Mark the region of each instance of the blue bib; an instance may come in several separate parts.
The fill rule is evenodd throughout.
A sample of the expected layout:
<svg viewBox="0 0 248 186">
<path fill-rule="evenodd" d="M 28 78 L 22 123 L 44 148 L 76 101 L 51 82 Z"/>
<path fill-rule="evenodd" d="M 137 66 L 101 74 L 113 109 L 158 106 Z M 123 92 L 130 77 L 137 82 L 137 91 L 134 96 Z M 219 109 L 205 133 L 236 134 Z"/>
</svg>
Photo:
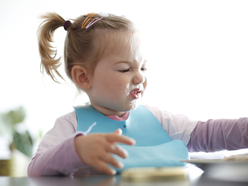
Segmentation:
<svg viewBox="0 0 248 186">
<path fill-rule="evenodd" d="M 119 172 L 125 169 L 135 167 L 161 167 L 184 166 L 184 163 L 180 162 L 181 159 L 189 159 L 187 148 L 184 142 L 180 140 L 172 140 L 164 130 L 159 122 L 155 116 L 145 107 L 141 105 L 134 111 L 130 111 L 128 119 L 124 121 L 119 121 L 113 120 L 107 117 L 89 105 L 89 106 L 80 107 L 76 107 L 75 110 L 77 115 L 78 127 L 78 131 L 87 131 L 90 126 L 95 122 L 97 123 L 91 130 L 89 133 L 111 133 L 121 127 L 123 135 L 133 138 L 136 142 L 135 146 L 124 145 L 122 144 L 117 144 L 124 148 L 128 151 L 129 155 L 126 159 L 123 159 L 118 156 L 114 155 L 113 156 L 124 164 L 124 167 L 121 169 L 114 168 Z"/>
</svg>

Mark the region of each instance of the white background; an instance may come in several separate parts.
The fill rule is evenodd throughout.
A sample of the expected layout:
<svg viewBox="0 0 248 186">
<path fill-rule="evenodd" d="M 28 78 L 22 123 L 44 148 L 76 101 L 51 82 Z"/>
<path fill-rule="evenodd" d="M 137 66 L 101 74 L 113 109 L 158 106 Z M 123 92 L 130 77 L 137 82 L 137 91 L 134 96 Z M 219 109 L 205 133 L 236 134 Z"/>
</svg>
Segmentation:
<svg viewBox="0 0 248 186">
<path fill-rule="evenodd" d="M 248 1 L 236 0 L 181 1 L 175 0 L 168 1 L 148 0 L 127 0 L 123 1 L 111 0 L 69 0 L 0 0 L 0 90 L 0 112 L 4 112 L 22 105 L 27 109 L 27 116 L 25 123 L 35 135 L 40 129 L 45 133 L 51 128 L 58 117 L 72 111 L 74 105 L 82 104 L 88 99 L 84 96 L 77 96 L 77 90 L 67 78 L 67 83 L 57 84 L 48 77 L 40 74 L 40 62 L 36 34 L 40 21 L 39 16 L 44 13 L 53 11 L 58 13 L 66 19 L 73 18 L 92 12 L 107 12 L 125 16 L 135 22 L 143 33 L 148 44 L 149 74 L 149 86 L 143 102 L 161 107 L 174 113 L 184 114 L 192 119 L 201 120 L 220 118 L 235 118 L 247 116 L 248 94 L 247 82 L 248 46 Z M 55 32 L 55 45 L 58 49 L 58 54 L 62 55 L 64 38 L 66 33 L 62 27 Z M 63 66 L 59 71 L 65 76 Z"/>
</svg>

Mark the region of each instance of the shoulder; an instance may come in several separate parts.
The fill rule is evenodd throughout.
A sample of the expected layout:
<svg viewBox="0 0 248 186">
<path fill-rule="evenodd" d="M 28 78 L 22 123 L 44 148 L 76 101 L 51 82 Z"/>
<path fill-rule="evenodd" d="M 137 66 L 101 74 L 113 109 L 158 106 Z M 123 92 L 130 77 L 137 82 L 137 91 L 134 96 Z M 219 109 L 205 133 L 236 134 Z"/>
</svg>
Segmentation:
<svg viewBox="0 0 248 186">
<path fill-rule="evenodd" d="M 77 131 L 77 118 L 76 113 L 77 112 L 73 111 L 60 117 L 55 121 L 55 123 L 54 127 L 59 128 L 63 127 L 70 128 L 76 131 Z"/>
<path fill-rule="evenodd" d="M 76 114 L 74 110 L 73 112 L 71 112 L 58 118 L 55 122 L 54 126 L 44 135 L 38 147 L 36 154 L 39 154 L 43 152 L 61 142 L 68 138 L 70 136 L 76 133 L 77 131 L 77 125 Z"/>
<path fill-rule="evenodd" d="M 144 105 L 147 109 L 151 111 L 161 124 L 162 125 L 167 124 L 176 123 L 184 121 L 188 121 L 189 120 L 187 116 L 180 114 L 174 114 L 164 109 L 163 109 L 153 106 Z"/>
<path fill-rule="evenodd" d="M 190 136 L 191 133 L 197 124 L 198 121 L 196 121 L 189 119 L 186 115 L 180 114 L 174 114 L 166 110 L 156 107 L 152 106 L 144 105 L 147 109 L 151 111 L 158 120 L 164 129 L 169 135 L 173 140 L 176 139 L 180 139 L 186 142 L 186 144 L 188 143 Z"/>
<path fill-rule="evenodd" d="M 171 113 L 166 110 L 158 108 L 158 107 L 147 105 L 142 105 L 145 107 L 153 113 L 158 119 L 162 117 L 166 117 L 170 118 L 172 115 Z"/>
<path fill-rule="evenodd" d="M 73 111 L 60 117 L 56 120 L 54 125 L 53 128 L 48 131 L 44 137 L 44 139 L 48 138 L 53 139 L 53 137 L 55 141 L 60 141 L 65 139 L 69 136 L 77 132 L 77 122 L 76 115 L 75 111 Z"/>
</svg>

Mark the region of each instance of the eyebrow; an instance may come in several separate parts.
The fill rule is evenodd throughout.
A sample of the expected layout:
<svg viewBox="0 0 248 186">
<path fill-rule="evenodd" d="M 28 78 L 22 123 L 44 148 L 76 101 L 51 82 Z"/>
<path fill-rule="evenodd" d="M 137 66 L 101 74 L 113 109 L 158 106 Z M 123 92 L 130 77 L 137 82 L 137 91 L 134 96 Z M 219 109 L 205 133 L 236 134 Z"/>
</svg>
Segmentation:
<svg viewBox="0 0 248 186">
<path fill-rule="evenodd" d="M 132 62 L 123 60 L 124 61 L 119 61 L 114 64 L 115 65 L 122 63 L 131 64 L 132 64 Z M 147 63 L 147 60 L 145 60 L 144 59 L 143 64 Z"/>
<path fill-rule="evenodd" d="M 122 63 L 132 64 L 131 63 L 130 61 L 119 61 L 113 64 L 115 64 L 116 65 Z"/>
</svg>

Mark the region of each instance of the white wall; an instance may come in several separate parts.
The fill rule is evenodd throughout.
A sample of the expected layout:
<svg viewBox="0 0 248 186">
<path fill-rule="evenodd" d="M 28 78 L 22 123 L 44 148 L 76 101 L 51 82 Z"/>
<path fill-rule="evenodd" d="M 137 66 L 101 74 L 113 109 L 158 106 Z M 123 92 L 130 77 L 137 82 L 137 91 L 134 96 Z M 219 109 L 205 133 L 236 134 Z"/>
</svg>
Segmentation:
<svg viewBox="0 0 248 186">
<path fill-rule="evenodd" d="M 75 97 L 77 91 L 70 82 L 59 85 L 40 73 L 40 61 L 37 44 L 36 33 L 38 27 L 41 22 L 38 18 L 42 13 L 54 11 L 60 14 L 65 18 L 75 18 L 80 15 L 92 12 L 108 12 L 120 15 L 125 15 L 136 23 L 142 30 L 149 44 L 149 61 L 150 65 L 149 74 L 149 88 L 143 102 L 158 106 L 175 113 L 181 113 L 189 116 L 190 118 L 204 120 L 212 118 L 235 118 L 247 116 L 248 94 L 247 82 L 248 44 L 248 1 L 227 0 L 189 1 L 128 0 L 122 1 L 114 0 L 96 1 L 70 0 L 0 0 L 0 54 L 1 58 L 0 67 L 0 111 L 5 111 L 20 105 L 24 105 L 28 112 L 26 123 L 33 132 L 40 130 L 46 131 L 52 127 L 56 118 L 73 110 L 72 106 L 84 102 L 85 98 Z M 60 45 L 58 53 L 61 54 L 65 32 L 62 27 L 55 34 L 56 46 Z"/>
</svg>

